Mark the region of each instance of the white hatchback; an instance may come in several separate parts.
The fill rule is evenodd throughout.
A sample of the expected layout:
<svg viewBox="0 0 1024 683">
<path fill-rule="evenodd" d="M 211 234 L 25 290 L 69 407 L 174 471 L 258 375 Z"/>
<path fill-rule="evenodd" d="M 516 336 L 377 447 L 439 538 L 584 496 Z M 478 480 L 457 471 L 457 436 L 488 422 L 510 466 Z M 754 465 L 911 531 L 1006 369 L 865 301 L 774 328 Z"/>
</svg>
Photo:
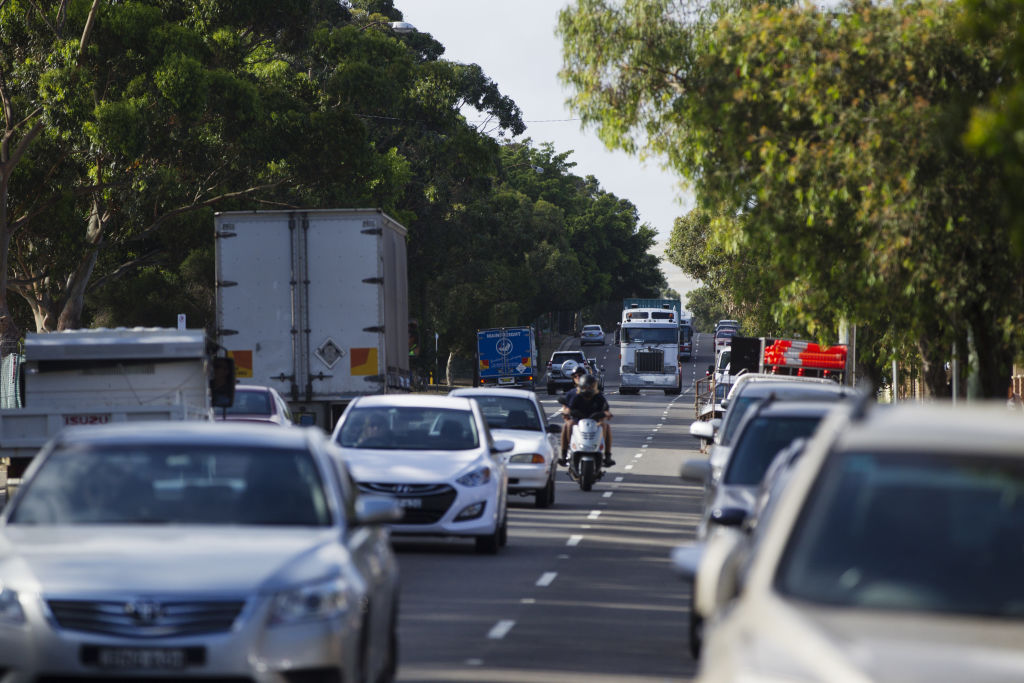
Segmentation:
<svg viewBox="0 0 1024 683">
<path fill-rule="evenodd" d="M 535 506 L 539 508 L 549 507 L 555 500 L 555 479 L 557 471 L 556 453 L 557 449 L 556 435 L 561 433 L 560 425 L 547 424 L 543 409 L 533 392 L 515 389 L 464 388 L 454 390 L 448 395 L 472 398 L 477 402 L 496 439 L 512 440 L 516 446 L 505 455 L 509 476 L 508 492 L 524 496 L 533 494 Z"/>
<path fill-rule="evenodd" d="M 342 449 L 351 474 L 362 491 L 395 497 L 405 512 L 403 518 L 391 526 L 395 534 L 473 537 L 478 552 L 495 553 L 507 543 L 507 497 L 508 475 L 503 455 L 516 446 L 512 441 L 494 439 L 477 403 L 467 398 L 413 394 L 390 394 L 356 398 L 349 404 L 336 427 L 332 437 Z"/>
</svg>

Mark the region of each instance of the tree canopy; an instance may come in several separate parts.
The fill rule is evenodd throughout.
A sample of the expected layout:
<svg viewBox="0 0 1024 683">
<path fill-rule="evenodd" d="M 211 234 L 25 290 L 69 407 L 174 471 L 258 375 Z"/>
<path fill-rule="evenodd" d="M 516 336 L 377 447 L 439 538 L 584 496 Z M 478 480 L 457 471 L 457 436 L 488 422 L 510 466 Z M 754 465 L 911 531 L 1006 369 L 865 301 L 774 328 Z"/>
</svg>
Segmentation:
<svg viewBox="0 0 1024 683">
<path fill-rule="evenodd" d="M 214 281 L 213 209 L 380 207 L 408 227 L 411 314 L 425 331 L 443 332 L 453 348 L 468 343 L 476 326 L 527 323 L 544 311 L 579 307 L 583 302 L 655 291 L 664 284 L 656 258 L 648 253 L 655 235 L 628 201 L 601 190 L 598 179 L 573 176 L 569 153 L 530 141 L 508 142 L 526 131 L 519 108 L 479 66 L 444 60 L 444 47 L 427 33 L 396 34 L 389 25 L 403 17 L 390 0 L 254 0 L 242 3 L 219 0 L 64 0 L 52 3 L 0 0 L 0 98 L 3 126 L 0 159 L 0 311 L 7 339 L 28 325 L 43 331 L 86 325 L 167 325 L 177 312 L 187 312 L 191 322 L 213 327 Z M 464 112 L 483 114 L 484 123 L 471 125 Z"/>
<path fill-rule="evenodd" d="M 729 291 L 728 298 L 760 311 L 767 307 L 777 327 L 803 330 L 832 342 L 841 321 L 874 327 L 875 359 L 915 351 L 933 393 L 942 393 L 946 380 L 944 366 L 953 343 L 968 340 L 978 349 L 984 393 L 1004 396 L 1014 350 L 1020 347 L 1022 273 L 1010 253 L 1010 227 L 1001 218 L 992 164 L 970 153 L 959 141 L 971 107 L 981 103 L 1001 79 L 992 43 L 963 38 L 961 6 L 934 0 L 874 4 L 857 0 L 833 8 L 728 1 L 693 7 L 668 0 L 578 0 L 560 14 L 565 60 L 564 79 L 573 87 L 572 105 L 609 145 L 660 154 L 693 186 L 701 213 L 677 224 L 670 256 L 683 268 L 709 269 Z M 706 250 L 693 249 L 693 221 L 706 222 Z"/>
</svg>

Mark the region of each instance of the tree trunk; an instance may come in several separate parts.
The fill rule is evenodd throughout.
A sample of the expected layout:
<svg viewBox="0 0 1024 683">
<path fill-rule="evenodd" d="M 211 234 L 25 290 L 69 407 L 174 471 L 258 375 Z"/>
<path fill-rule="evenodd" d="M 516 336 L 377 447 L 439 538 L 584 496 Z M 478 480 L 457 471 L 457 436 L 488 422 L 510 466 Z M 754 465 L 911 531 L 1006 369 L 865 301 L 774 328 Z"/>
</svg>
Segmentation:
<svg viewBox="0 0 1024 683">
<path fill-rule="evenodd" d="M 921 360 L 921 381 L 924 398 L 944 398 L 949 397 L 950 393 L 945 365 L 946 359 L 946 353 L 941 342 L 936 343 L 934 337 L 918 341 L 918 349 Z"/>
<path fill-rule="evenodd" d="M 455 356 L 455 352 L 450 350 L 446 367 L 446 383 L 450 388 L 453 384 L 453 368 Z"/>
<path fill-rule="evenodd" d="M 981 397 L 988 399 L 1005 399 L 1011 381 L 1013 358 L 1013 352 L 995 331 L 994 324 L 985 319 L 973 318 L 970 322 L 978 361 L 978 375 Z"/>
</svg>

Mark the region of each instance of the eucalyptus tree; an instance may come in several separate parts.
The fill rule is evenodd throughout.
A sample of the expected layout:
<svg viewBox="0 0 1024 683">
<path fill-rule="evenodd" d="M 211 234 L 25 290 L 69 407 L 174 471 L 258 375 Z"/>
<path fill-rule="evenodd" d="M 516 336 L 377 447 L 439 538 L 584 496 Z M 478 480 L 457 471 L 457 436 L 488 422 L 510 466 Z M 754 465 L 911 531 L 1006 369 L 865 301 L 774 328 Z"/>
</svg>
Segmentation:
<svg viewBox="0 0 1024 683">
<path fill-rule="evenodd" d="M 939 395 L 945 388 L 944 364 L 952 343 L 968 331 L 978 353 L 983 390 L 989 396 L 1004 395 L 1013 348 L 1008 322 L 1021 308 L 1021 272 L 1010 257 L 1010 230 L 1000 218 L 992 167 L 967 153 L 958 140 L 969 108 L 993 89 L 998 75 L 992 68 L 995 46 L 959 35 L 960 6 L 935 0 L 875 4 L 857 1 L 830 8 L 729 2 L 691 5 L 667 0 L 578 0 L 559 17 L 566 59 L 564 78 L 573 87 L 572 105 L 610 146 L 665 155 L 672 167 L 693 185 L 700 207 L 711 215 L 715 241 L 730 253 L 748 255 L 781 286 L 770 293 L 774 318 L 786 327 L 804 327 L 817 336 L 829 336 L 841 320 L 864 324 L 885 320 L 888 328 L 875 342 L 900 354 L 912 348 L 921 358 L 929 390 Z"/>
</svg>

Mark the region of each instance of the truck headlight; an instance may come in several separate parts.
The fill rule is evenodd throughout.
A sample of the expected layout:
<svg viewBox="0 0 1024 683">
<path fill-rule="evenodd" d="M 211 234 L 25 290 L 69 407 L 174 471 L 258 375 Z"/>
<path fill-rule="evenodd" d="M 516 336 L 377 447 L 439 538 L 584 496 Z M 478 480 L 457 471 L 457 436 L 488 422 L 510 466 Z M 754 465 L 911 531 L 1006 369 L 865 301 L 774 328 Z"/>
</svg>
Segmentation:
<svg viewBox="0 0 1024 683">
<path fill-rule="evenodd" d="M 25 623 L 25 616 L 20 604 L 17 592 L 7 587 L 0 584 L 0 623 L 13 624 L 21 624 Z"/>
<path fill-rule="evenodd" d="M 474 470 L 457 478 L 455 482 L 467 487 L 473 487 L 485 485 L 491 481 L 491 469 L 487 466 L 482 466 Z"/>
<path fill-rule="evenodd" d="M 324 620 L 343 615 L 348 611 L 350 604 L 348 583 L 340 577 L 303 586 L 279 593 L 273 599 L 270 621 L 272 625 L 278 625 L 315 620 Z"/>
</svg>

